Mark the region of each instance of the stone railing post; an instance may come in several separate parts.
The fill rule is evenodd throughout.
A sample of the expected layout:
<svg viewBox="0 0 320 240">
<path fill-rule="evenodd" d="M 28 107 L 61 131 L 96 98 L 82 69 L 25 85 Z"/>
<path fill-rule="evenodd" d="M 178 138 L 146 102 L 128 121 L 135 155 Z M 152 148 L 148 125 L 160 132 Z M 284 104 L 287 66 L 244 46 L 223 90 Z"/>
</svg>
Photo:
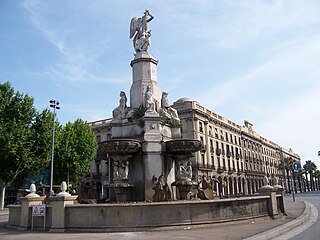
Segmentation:
<svg viewBox="0 0 320 240">
<path fill-rule="evenodd" d="M 282 213 L 286 215 L 285 208 L 284 194 L 284 190 L 282 186 L 277 184 L 273 186 L 273 187 L 278 195 L 281 194 L 281 197 L 277 197 L 279 198 L 279 208 Z"/>
<path fill-rule="evenodd" d="M 52 204 L 52 223 L 51 227 L 50 232 L 64 232 L 65 230 L 66 224 L 65 219 L 66 221 L 65 213 L 65 209 L 66 205 L 70 204 L 74 204 L 74 202 L 78 196 L 77 195 L 71 196 L 72 195 L 66 192 L 67 188 L 65 182 L 62 182 L 61 187 L 62 192 L 61 192 L 55 196 L 49 198 Z"/>
<path fill-rule="evenodd" d="M 26 229 L 30 227 L 29 220 L 32 216 L 32 212 L 31 211 L 29 211 L 30 206 L 39 205 L 41 205 L 43 201 L 45 198 L 45 196 L 41 197 L 37 194 L 34 192 L 36 192 L 36 188 L 35 184 L 31 184 L 30 189 L 30 191 L 31 193 L 24 197 L 21 197 L 20 199 L 21 203 L 20 228 L 22 229 Z"/>
<path fill-rule="evenodd" d="M 276 195 L 276 191 L 275 189 L 271 189 L 269 194 L 270 198 L 270 202 L 268 204 L 268 211 L 271 217 L 274 219 L 277 214 L 278 216 L 277 201 Z"/>
<path fill-rule="evenodd" d="M 277 214 L 278 216 L 277 202 L 277 198 L 276 196 L 277 192 L 277 188 L 270 186 L 267 177 L 265 177 L 264 180 L 264 186 L 263 186 L 257 190 L 258 193 L 262 195 L 266 195 L 270 196 L 270 198 L 267 203 L 268 212 L 270 217 L 274 219 Z"/>
</svg>

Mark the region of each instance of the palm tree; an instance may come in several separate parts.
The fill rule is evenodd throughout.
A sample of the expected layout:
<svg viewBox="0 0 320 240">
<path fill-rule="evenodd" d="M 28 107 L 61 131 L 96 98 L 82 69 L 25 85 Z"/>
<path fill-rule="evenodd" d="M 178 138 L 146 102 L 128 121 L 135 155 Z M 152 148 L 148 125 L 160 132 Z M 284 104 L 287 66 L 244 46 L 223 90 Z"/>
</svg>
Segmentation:
<svg viewBox="0 0 320 240">
<path fill-rule="evenodd" d="M 320 190 L 320 170 L 316 170 L 315 172 L 315 176 L 317 188 L 317 190 Z"/>
<path fill-rule="evenodd" d="M 307 160 L 305 164 L 303 165 L 303 169 L 304 168 L 307 180 L 307 184 L 308 190 L 309 192 L 309 187 L 307 175 L 309 172 L 310 179 L 309 177 L 310 181 L 310 185 L 311 191 L 314 191 L 315 190 L 313 177 L 314 173 L 317 169 L 317 167 L 315 163 L 310 160 Z"/>
<path fill-rule="evenodd" d="M 278 164 L 277 167 L 278 170 L 283 171 L 284 176 L 287 176 L 288 189 L 288 193 L 291 193 L 291 189 L 290 178 L 289 174 L 290 170 L 288 164 L 289 166 L 288 161 L 289 163 L 289 158 L 284 158 L 283 161 Z"/>
<path fill-rule="evenodd" d="M 301 193 L 303 192 L 303 187 L 301 183 L 302 180 L 302 182 L 304 181 L 303 170 L 300 168 L 302 167 L 300 167 L 297 174 L 298 181 L 298 185 Z M 305 186 L 304 187 L 304 191 L 306 191 Z"/>
</svg>

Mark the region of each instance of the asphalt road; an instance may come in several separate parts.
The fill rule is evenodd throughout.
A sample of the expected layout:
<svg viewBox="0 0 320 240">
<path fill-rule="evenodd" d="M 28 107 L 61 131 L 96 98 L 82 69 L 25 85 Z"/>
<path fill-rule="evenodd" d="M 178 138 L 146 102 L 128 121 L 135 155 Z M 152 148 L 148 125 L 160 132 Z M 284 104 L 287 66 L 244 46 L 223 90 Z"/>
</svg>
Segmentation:
<svg viewBox="0 0 320 240">
<path fill-rule="evenodd" d="M 294 240 L 313 240 L 320 239 L 320 217 L 318 217 L 318 219 L 308 228 L 299 234 L 289 239 Z M 309 193 L 297 194 L 295 196 L 296 200 L 299 201 L 306 201 L 313 204 L 318 211 L 319 215 L 320 213 L 320 192 L 307 192 Z"/>
<path fill-rule="evenodd" d="M 8 221 L 8 215 L 6 214 L 4 215 L 0 215 L 0 226 L 4 226 Z"/>
</svg>

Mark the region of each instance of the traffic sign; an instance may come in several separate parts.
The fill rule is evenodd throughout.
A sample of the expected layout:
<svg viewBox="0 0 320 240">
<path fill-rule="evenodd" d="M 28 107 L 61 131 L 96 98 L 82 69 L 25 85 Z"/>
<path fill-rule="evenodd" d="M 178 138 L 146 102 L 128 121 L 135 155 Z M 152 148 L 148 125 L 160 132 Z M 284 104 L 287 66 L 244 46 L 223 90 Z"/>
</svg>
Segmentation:
<svg viewBox="0 0 320 240">
<path fill-rule="evenodd" d="M 299 169 L 299 165 L 296 161 L 293 165 L 293 167 L 294 171 L 298 171 Z"/>
</svg>

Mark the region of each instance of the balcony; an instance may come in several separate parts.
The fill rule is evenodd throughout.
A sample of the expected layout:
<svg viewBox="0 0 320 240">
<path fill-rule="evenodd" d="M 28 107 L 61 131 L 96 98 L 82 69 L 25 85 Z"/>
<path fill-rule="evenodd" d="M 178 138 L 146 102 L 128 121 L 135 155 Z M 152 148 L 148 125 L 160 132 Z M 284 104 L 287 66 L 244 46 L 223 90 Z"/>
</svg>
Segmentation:
<svg viewBox="0 0 320 240">
<path fill-rule="evenodd" d="M 199 163 L 197 163 L 197 167 L 198 169 L 207 170 L 215 170 L 215 166 L 214 165 Z"/>
<path fill-rule="evenodd" d="M 217 168 L 217 172 L 220 173 L 224 172 L 226 170 L 225 167 L 221 167 L 221 166 Z"/>
<path fill-rule="evenodd" d="M 245 170 L 245 174 L 248 175 L 263 176 L 265 176 L 267 174 L 263 171 L 259 171 L 249 170 Z"/>
<path fill-rule="evenodd" d="M 237 175 L 241 175 L 244 171 L 240 169 L 237 171 Z"/>
<path fill-rule="evenodd" d="M 229 169 L 228 172 L 229 174 L 233 174 L 235 172 L 233 168 Z"/>
</svg>

